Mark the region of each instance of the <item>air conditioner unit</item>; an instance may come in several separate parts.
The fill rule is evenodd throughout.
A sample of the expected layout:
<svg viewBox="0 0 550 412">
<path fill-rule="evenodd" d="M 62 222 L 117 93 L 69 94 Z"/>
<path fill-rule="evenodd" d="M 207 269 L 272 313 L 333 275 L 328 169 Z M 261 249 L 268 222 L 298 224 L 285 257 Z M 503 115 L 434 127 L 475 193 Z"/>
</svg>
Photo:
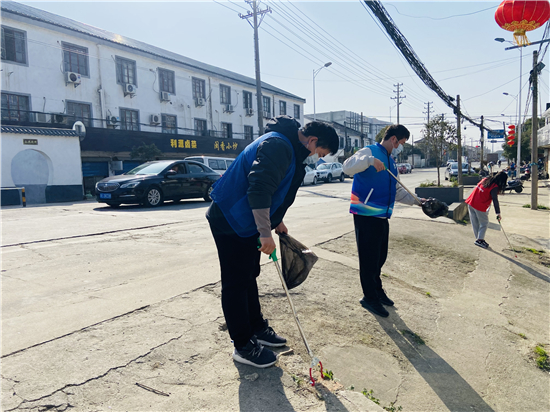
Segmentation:
<svg viewBox="0 0 550 412">
<path fill-rule="evenodd" d="M 160 95 L 161 101 L 170 101 L 171 99 L 171 94 L 168 92 L 161 92 Z"/>
<path fill-rule="evenodd" d="M 153 125 L 157 125 L 161 123 L 161 115 L 159 114 L 151 114 L 150 119 L 150 124 Z"/>
<path fill-rule="evenodd" d="M 267 119 L 271 119 L 271 117 L 272 117 L 270 112 L 264 111 L 263 112 L 263 117 Z"/>
<path fill-rule="evenodd" d="M 118 124 L 120 120 L 119 117 L 111 116 L 107 116 L 106 121 L 107 125 L 110 126 L 116 127 Z"/>
<path fill-rule="evenodd" d="M 137 90 L 137 88 L 135 85 L 131 84 L 124 84 L 124 92 L 125 96 L 129 94 L 132 98 L 134 96 Z"/>
<path fill-rule="evenodd" d="M 48 122 L 48 118 L 46 114 L 44 113 L 35 113 L 35 118 L 37 123 L 46 123 Z"/>
<path fill-rule="evenodd" d="M 229 113 L 230 113 L 234 112 L 234 108 L 233 105 L 228 104 L 227 103 L 224 107 L 223 111 Z"/>
<path fill-rule="evenodd" d="M 252 116 L 254 113 L 254 109 L 252 108 L 246 108 L 246 116 Z"/>
<path fill-rule="evenodd" d="M 51 117 L 51 122 L 57 124 L 67 124 L 69 120 L 69 118 L 67 115 L 63 114 L 52 114 Z"/>
<path fill-rule="evenodd" d="M 79 73 L 71 72 L 65 72 L 65 78 L 66 84 L 72 83 L 75 87 L 81 83 L 81 76 Z"/>
<path fill-rule="evenodd" d="M 205 100 L 206 99 L 198 97 L 200 98 L 195 98 L 195 104 L 197 107 L 204 106 L 205 104 Z"/>
</svg>

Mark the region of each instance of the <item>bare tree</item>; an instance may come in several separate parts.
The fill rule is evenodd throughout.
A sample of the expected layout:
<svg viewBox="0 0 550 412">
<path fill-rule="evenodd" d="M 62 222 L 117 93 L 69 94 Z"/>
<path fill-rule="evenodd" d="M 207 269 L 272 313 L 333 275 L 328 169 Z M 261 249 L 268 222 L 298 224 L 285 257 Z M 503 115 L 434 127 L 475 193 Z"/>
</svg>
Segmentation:
<svg viewBox="0 0 550 412">
<path fill-rule="evenodd" d="M 445 152 L 450 150 L 453 144 L 456 144 L 457 140 L 456 126 L 445 120 L 443 115 L 437 115 L 427 123 L 426 123 L 422 132 L 424 139 L 423 143 L 429 153 L 433 155 L 436 161 L 437 173 L 437 185 L 441 186 L 439 171 L 441 164 L 442 164 Z"/>
</svg>

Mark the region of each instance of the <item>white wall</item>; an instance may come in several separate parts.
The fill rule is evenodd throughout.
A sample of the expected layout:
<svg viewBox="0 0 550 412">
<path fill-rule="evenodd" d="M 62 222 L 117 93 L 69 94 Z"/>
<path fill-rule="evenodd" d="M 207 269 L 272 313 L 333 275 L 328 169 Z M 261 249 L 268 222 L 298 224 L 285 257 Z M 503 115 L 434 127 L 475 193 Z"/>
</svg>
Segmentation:
<svg viewBox="0 0 550 412">
<path fill-rule="evenodd" d="M 75 136 L 50 136 L 3 133 L 1 139 L 2 160 L 1 165 L 1 188 L 12 187 L 17 185 L 32 184 L 53 186 L 76 185 L 82 185 L 82 171 L 79 138 Z M 25 139 L 37 139 L 38 145 L 28 145 L 23 143 Z"/>
<path fill-rule="evenodd" d="M 26 31 L 28 66 L 2 62 L 1 84 L 4 91 L 31 95 L 31 111 L 65 113 L 67 100 L 92 104 L 92 117 L 102 119 L 109 115 L 118 117 L 120 108 L 139 110 L 139 122 L 148 126 L 141 126 L 142 131 L 161 131 L 161 126 L 150 126 L 150 114 L 163 114 L 177 115 L 177 127 L 194 129 L 194 118 L 207 119 L 208 129 L 221 130 L 221 122 L 233 123 L 233 133 L 243 133 L 245 125 L 253 126 L 257 134 L 257 113 L 255 88 L 220 76 L 204 74 L 132 49 L 52 26 L 42 27 L 42 23 L 34 24 L 22 18 L 15 19 L 8 13 L 3 13 L 3 25 Z M 66 84 L 63 69 L 63 54 L 61 41 L 88 48 L 89 60 L 89 77 L 82 76 L 80 85 Z M 115 55 L 136 61 L 137 92 L 134 97 L 124 96 L 122 85 L 116 83 Z M 169 102 L 160 102 L 158 67 L 175 72 L 175 93 Z M 294 104 L 298 104 L 303 118 L 303 102 L 264 90 L 264 95 L 271 97 L 272 115 L 279 115 L 279 100 L 287 101 L 287 113 L 293 116 Z M 201 107 L 196 107 L 192 95 L 192 77 L 202 78 L 206 84 L 206 98 L 211 100 Z M 231 101 L 234 107 L 234 113 L 224 113 L 220 100 L 219 87 L 220 83 L 231 87 Z M 243 106 L 243 90 L 253 92 L 254 116 L 246 116 Z M 95 121 L 93 127 L 105 127 L 105 122 Z"/>
</svg>

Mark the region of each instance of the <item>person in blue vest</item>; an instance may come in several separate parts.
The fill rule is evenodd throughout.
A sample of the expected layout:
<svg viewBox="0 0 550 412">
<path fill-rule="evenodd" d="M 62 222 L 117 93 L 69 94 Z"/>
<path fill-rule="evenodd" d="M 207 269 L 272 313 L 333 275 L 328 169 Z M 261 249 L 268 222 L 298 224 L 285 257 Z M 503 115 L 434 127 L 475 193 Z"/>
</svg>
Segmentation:
<svg viewBox="0 0 550 412">
<path fill-rule="evenodd" d="M 410 205 L 418 203 L 413 196 L 401 187 L 395 179 L 385 169 L 389 170 L 397 177 L 398 173 L 393 157 L 398 155 L 402 150 L 404 144 L 411 134 L 404 125 L 391 125 L 386 131 L 382 142 L 367 146 L 358 151 L 344 162 L 343 167 L 344 173 L 353 177 L 350 211 L 353 215 L 359 259 L 361 287 L 364 295 L 360 302 L 364 308 L 377 315 L 386 317 L 390 314 L 383 305 L 393 306 L 394 302 L 387 296 L 382 286 L 381 277 L 381 269 L 387 259 L 389 235 L 389 220 L 393 211 L 394 202 L 398 201 Z"/>
<path fill-rule="evenodd" d="M 264 346 L 276 347 L 285 346 L 286 340 L 275 333 L 262 315 L 256 279 L 260 272 L 260 252 L 270 255 L 276 247 L 272 234 L 273 229 L 278 233 L 289 233 L 283 219 L 288 208 L 292 205 L 305 174 L 304 160 L 308 157 L 322 157 L 338 150 L 339 140 L 335 130 L 325 123 L 314 121 L 301 128 L 300 123 L 290 116 L 278 116 L 267 123 L 265 134 L 247 146 L 215 184 L 211 196 L 213 201 L 206 214 L 217 248 L 221 270 L 222 306 L 229 334 L 235 347 L 232 357 L 235 361 L 261 368 L 269 367 L 277 361 L 276 353 Z M 258 238 L 262 244 L 258 249 Z"/>
</svg>

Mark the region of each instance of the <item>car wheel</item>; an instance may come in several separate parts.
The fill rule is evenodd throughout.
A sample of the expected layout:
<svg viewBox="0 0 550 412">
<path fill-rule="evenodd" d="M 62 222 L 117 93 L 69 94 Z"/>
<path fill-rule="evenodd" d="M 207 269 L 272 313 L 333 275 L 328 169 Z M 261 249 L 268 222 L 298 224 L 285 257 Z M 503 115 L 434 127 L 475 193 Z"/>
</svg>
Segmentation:
<svg viewBox="0 0 550 412">
<path fill-rule="evenodd" d="M 330 173 L 327 177 L 326 181 L 328 182 L 326 183 L 331 183 L 332 181 L 332 176 Z"/>
<path fill-rule="evenodd" d="M 148 207 L 155 207 L 160 205 L 163 201 L 163 195 L 161 191 L 158 187 L 152 187 L 146 192 L 144 204 Z"/>
<path fill-rule="evenodd" d="M 120 203 L 117 203 L 109 202 L 106 204 L 113 208 L 118 208 L 120 205 Z"/>
<path fill-rule="evenodd" d="M 449 177 L 445 176 L 445 180 L 448 180 L 448 178 Z"/>
<path fill-rule="evenodd" d="M 314 176 L 312 183 L 312 185 L 316 185 L 317 183 L 317 176 Z"/>
<path fill-rule="evenodd" d="M 343 172 L 340 176 L 340 182 L 344 182 L 345 177 Z"/>
<path fill-rule="evenodd" d="M 207 190 L 205 196 L 203 197 L 206 202 L 210 202 L 212 201 L 211 194 L 213 190 L 213 186 L 211 185 L 210 185 Z"/>
<path fill-rule="evenodd" d="M 523 190 L 523 188 L 519 187 L 514 189 L 516 192 L 517 193 L 521 193 Z"/>
</svg>

